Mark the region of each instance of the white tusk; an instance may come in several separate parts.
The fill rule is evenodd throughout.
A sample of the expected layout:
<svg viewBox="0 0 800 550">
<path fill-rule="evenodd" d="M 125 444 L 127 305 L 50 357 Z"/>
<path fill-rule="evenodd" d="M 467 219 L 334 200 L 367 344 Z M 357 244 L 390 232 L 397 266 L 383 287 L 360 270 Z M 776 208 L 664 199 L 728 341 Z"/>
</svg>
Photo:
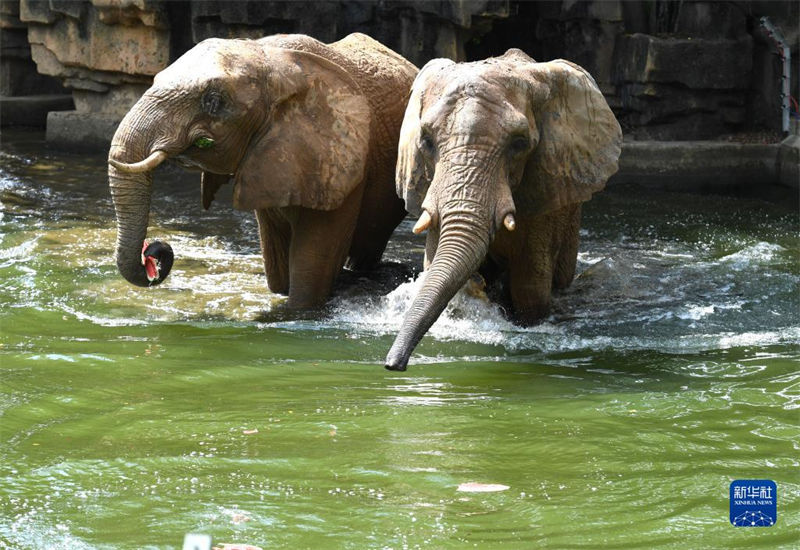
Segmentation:
<svg viewBox="0 0 800 550">
<path fill-rule="evenodd" d="M 514 231 L 516 224 L 514 217 L 512 213 L 510 213 L 505 216 L 503 223 L 507 230 L 510 231 Z"/>
<path fill-rule="evenodd" d="M 139 162 L 130 164 L 120 162 L 109 158 L 108 163 L 122 172 L 131 173 L 141 173 L 150 172 L 168 158 L 168 154 L 165 152 L 160 150 L 154 152 L 147 158 Z"/>
<path fill-rule="evenodd" d="M 412 230 L 414 234 L 418 234 L 424 231 L 430 227 L 432 219 L 430 215 L 427 210 L 423 210 L 423 212 L 416 224 L 414 226 Z"/>
</svg>

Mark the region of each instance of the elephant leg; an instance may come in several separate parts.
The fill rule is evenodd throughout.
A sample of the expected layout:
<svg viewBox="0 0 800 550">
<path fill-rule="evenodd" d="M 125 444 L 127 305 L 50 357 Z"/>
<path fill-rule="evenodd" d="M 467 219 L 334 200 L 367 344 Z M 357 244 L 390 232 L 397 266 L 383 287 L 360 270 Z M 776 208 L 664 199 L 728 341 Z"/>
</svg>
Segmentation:
<svg viewBox="0 0 800 550">
<path fill-rule="evenodd" d="M 527 259 L 519 258 L 509 262 L 509 282 L 511 299 L 513 306 L 515 320 L 525 325 L 531 325 L 543 318 L 548 312 L 550 304 L 553 276 L 552 271 L 552 262 L 548 255 L 542 254 L 541 247 L 530 247 L 530 255 Z"/>
<path fill-rule="evenodd" d="M 291 207 L 292 238 L 289 250 L 289 264 L 290 282 L 288 307 L 298 309 L 312 308 L 322 306 L 329 296 L 336 278 L 344 265 L 353 236 L 360 202 L 357 197 L 350 197 L 339 209 L 328 211 L 315 210 L 299 207 Z"/>
<path fill-rule="evenodd" d="M 549 310 L 552 288 L 564 288 L 570 284 L 574 275 L 579 239 L 580 205 L 571 205 L 557 211 L 537 217 L 521 219 L 517 231 L 512 238 L 514 243 L 507 248 L 511 251 L 509 262 L 509 274 L 510 292 L 516 319 L 525 324 L 532 324 L 546 316 Z"/>
<path fill-rule="evenodd" d="M 280 211 L 273 209 L 260 209 L 255 211 L 259 229 L 262 256 L 269 289 L 274 293 L 287 294 L 290 288 L 289 265 L 289 247 L 291 232 L 291 228 L 287 220 L 281 215 Z"/>
<path fill-rule="evenodd" d="M 500 233 L 501 241 L 508 261 L 509 291 L 516 321 L 528 325 L 533 324 L 546 316 L 549 310 L 556 266 L 560 248 L 563 212 L 558 212 L 532 217 L 523 215 L 519 216 L 517 229 L 512 233 Z"/>
<path fill-rule="evenodd" d="M 561 243 L 556 260 L 553 278 L 553 286 L 557 289 L 563 289 L 568 287 L 574 278 L 576 268 L 577 256 L 579 244 L 579 234 L 581 215 L 581 204 L 564 208 L 564 226 L 561 233 Z"/>
<path fill-rule="evenodd" d="M 404 219 L 406 213 L 403 201 L 397 197 L 394 185 L 394 164 L 392 164 L 388 180 L 377 182 L 371 181 L 367 182 L 362 200 L 362 205 L 348 255 L 347 267 L 356 271 L 372 269 L 380 260 L 390 237 L 397 226 Z"/>
</svg>

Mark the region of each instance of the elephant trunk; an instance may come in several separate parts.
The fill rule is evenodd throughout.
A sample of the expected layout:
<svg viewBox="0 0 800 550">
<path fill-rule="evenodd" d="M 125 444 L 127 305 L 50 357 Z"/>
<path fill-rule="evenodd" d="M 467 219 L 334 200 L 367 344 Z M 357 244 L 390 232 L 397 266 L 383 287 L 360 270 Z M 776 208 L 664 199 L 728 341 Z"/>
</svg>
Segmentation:
<svg viewBox="0 0 800 550">
<path fill-rule="evenodd" d="M 437 249 L 426 275 L 423 285 L 405 316 L 401 329 L 386 358 L 385 367 L 390 370 L 406 371 L 409 357 L 420 340 L 444 310 L 450 300 L 479 267 L 488 250 L 493 229 L 491 216 L 486 215 L 485 207 L 463 210 L 463 202 L 458 207 L 450 209 L 445 207 L 439 212 L 441 221 L 441 231 Z"/>
<path fill-rule="evenodd" d="M 156 133 L 155 124 L 147 124 L 147 120 L 155 120 L 148 101 L 143 98 L 131 110 L 123 120 L 115 133 L 109 155 L 108 180 L 116 214 L 117 224 L 116 258 L 118 269 L 125 279 L 135 285 L 144 287 L 158 284 L 166 278 L 172 266 L 173 254 L 169 245 L 156 241 L 149 244 L 145 241 L 148 226 L 151 197 L 152 170 L 168 156 L 164 151 L 149 151 Z"/>
</svg>

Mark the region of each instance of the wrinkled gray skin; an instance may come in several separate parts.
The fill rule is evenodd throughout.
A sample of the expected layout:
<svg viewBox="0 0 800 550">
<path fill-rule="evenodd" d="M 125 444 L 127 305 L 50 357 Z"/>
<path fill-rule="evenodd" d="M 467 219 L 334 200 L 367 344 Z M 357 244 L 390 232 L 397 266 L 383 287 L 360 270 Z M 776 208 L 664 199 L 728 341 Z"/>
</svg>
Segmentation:
<svg viewBox="0 0 800 550">
<path fill-rule="evenodd" d="M 575 274 L 581 204 L 604 186 L 607 179 L 616 172 L 622 137 L 620 127 L 590 75 L 576 65 L 562 60 L 539 64 L 516 48 L 500 57 L 477 62 L 457 64 L 443 58 L 427 63 L 415 80 L 401 131 L 396 183 L 408 211 L 421 217 L 414 232 L 426 231 L 425 280 L 406 315 L 384 365 L 391 370 L 405 370 L 413 349 L 445 308 L 451 298 L 481 265 L 506 273 L 515 321 L 529 325 L 547 314 L 552 289 L 567 287 Z"/>
<path fill-rule="evenodd" d="M 418 69 L 368 36 L 355 33 L 329 46 L 304 35 L 277 35 L 258 40 L 206 39 L 156 76 L 153 85 L 131 109 L 114 135 L 109 155 L 108 177 L 118 222 L 116 253 L 119 272 L 138 287 L 159 284 L 166 276 L 172 261 L 172 250 L 161 244 L 149 259 L 142 254 L 148 226 L 153 168 L 168 158 L 187 168 L 202 171 L 202 201 L 206 209 L 218 188 L 232 180 L 234 206 L 257 214 L 264 264 L 270 290 L 289 295 L 289 308 L 317 307 L 329 296 L 333 281 L 347 259 L 354 269 L 367 269 L 379 260 L 388 238 L 405 213 L 393 185 L 397 142 L 408 90 Z"/>
</svg>

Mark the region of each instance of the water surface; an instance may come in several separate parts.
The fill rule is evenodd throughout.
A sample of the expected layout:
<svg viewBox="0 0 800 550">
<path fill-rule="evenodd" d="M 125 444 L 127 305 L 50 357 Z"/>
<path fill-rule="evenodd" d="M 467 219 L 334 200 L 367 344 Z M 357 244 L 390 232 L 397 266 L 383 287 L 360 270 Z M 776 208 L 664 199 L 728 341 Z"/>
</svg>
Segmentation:
<svg viewBox="0 0 800 550">
<path fill-rule="evenodd" d="M 171 276 L 159 288 L 135 289 L 117 274 L 113 258 L 115 233 L 102 156 L 81 157 L 47 152 L 38 134 L 4 131 L 0 175 L 3 208 L 0 220 L 0 446 L 0 549 L 110 549 L 179 548 L 185 532 L 209 533 L 216 542 L 247 542 L 265 548 L 732 548 L 793 548 L 800 534 L 800 296 L 798 212 L 795 204 L 651 191 L 632 187 L 608 189 L 585 206 L 578 280 L 555 300 L 552 316 L 536 327 L 520 328 L 507 321 L 500 307 L 473 296 L 459 295 L 419 346 L 406 373 L 387 373 L 381 364 L 419 283 L 408 278 L 420 264 L 423 244 L 405 221 L 388 247 L 387 264 L 377 275 L 345 274 L 329 307 L 315 315 L 291 315 L 280 310 L 284 298 L 269 294 L 263 277 L 254 220 L 230 207 L 229 191 L 206 212 L 200 207 L 198 177 L 165 167 L 156 176 L 150 235 L 171 242 L 177 256 Z M 734 528 L 728 521 L 728 486 L 733 479 L 773 479 L 778 485 L 778 522 L 771 528 Z M 508 490 L 492 493 L 458 492 L 465 482 L 504 484 Z"/>
</svg>

